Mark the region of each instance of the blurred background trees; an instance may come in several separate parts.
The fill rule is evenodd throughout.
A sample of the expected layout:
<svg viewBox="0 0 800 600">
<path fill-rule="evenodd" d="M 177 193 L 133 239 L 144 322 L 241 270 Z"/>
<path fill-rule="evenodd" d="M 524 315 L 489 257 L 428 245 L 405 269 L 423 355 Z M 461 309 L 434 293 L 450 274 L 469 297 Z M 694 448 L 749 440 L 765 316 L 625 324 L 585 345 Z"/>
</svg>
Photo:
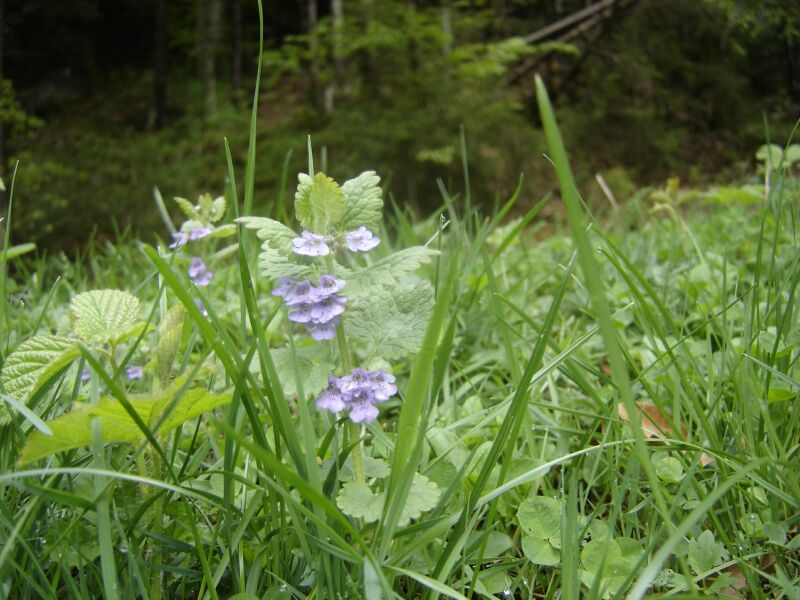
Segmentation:
<svg viewBox="0 0 800 600">
<path fill-rule="evenodd" d="M 764 115 L 773 140 L 783 144 L 800 112 L 800 3 L 776 0 L 264 0 L 266 47 L 258 127 L 260 132 L 257 195 L 264 211 L 278 198 L 284 160 L 292 172 L 303 169 L 306 134 L 310 133 L 328 171 L 340 179 L 370 167 L 385 176 L 393 199 L 417 211 L 431 210 L 440 203 L 437 178 L 456 191 L 463 190 L 460 127 L 465 131 L 473 198 L 487 203 L 508 195 L 525 172 L 525 198 L 531 203 L 552 187 L 533 103 L 533 75 L 544 76 L 558 105 L 567 138 L 591 200 L 593 175 L 600 171 L 622 199 L 638 185 L 659 182 L 674 174 L 691 181 L 742 176 L 750 170 L 753 151 L 765 139 Z M 221 138 L 228 136 L 236 161 L 243 162 L 258 49 L 258 14 L 255 0 L 0 0 L 0 174 L 7 183 L 14 163 L 20 159 L 14 237 L 64 248 L 85 242 L 88 223 L 97 223 L 99 235 L 111 233 L 113 220 L 145 231 L 161 228 L 152 205 L 152 186 L 157 184 L 165 198 L 223 192 L 226 171 Z"/>
</svg>

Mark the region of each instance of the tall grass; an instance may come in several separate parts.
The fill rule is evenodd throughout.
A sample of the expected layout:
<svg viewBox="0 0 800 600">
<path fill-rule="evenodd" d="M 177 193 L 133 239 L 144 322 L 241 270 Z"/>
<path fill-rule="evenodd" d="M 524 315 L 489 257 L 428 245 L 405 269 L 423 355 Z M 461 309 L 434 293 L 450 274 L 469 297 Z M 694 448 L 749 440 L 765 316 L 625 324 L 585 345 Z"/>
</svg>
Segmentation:
<svg viewBox="0 0 800 600">
<path fill-rule="evenodd" d="M 419 353 L 396 366 L 401 398 L 356 437 L 340 436 L 340 422 L 318 410 L 302 391 L 306 375 L 294 357 L 295 396 L 284 391 L 273 354 L 277 345 L 298 346 L 255 267 L 255 249 L 242 229 L 238 247 L 201 297 L 207 317 L 176 266 L 161 250 L 122 239 L 112 245 L 94 243 L 73 263 L 54 257 L 12 263 L 3 274 L 6 353 L 37 332 L 67 330 L 66 305 L 74 293 L 100 287 L 129 288 L 143 301 L 149 322 L 159 323 L 170 304 L 182 303 L 190 321 L 175 365 L 184 383 L 174 402 L 193 385 L 230 393 L 230 404 L 166 434 L 141 421 L 145 441 L 138 445 L 105 445 L 98 430 L 90 449 L 71 450 L 24 468 L 17 465 L 19 450 L 36 426 L 86 399 L 78 367 L 63 373 L 0 433 L 0 596 L 11 598 L 493 598 L 641 598 L 654 590 L 667 596 L 747 593 L 754 598 L 796 597 L 800 573 L 797 528 L 800 513 L 798 383 L 797 290 L 800 274 L 797 232 L 798 181 L 784 176 L 762 205 L 735 205 L 710 191 L 686 213 L 675 207 L 670 218 L 649 217 L 630 232 L 594 220 L 581 203 L 544 85 L 538 81 L 539 106 L 570 229 L 543 238 L 534 234 L 541 201 L 509 223 L 518 195 L 484 218 L 469 191 L 465 136 L 461 140 L 465 177 L 463 196 L 441 186 L 444 218 L 415 219 L 397 205 L 385 229 L 383 250 L 435 241 L 442 254 L 422 275 L 435 287 L 436 299 Z M 380 519 L 371 525 L 345 515 L 336 504 L 342 478 L 360 451 L 368 459 L 385 459 L 391 468 Z M 87 399 L 94 402 L 104 389 L 135 415 L 120 376 L 127 361 L 153 349 L 145 334 L 133 339 L 116 371 L 86 349 L 81 360 L 97 373 Z M 253 178 L 256 162 L 253 124 L 244 180 L 240 187 L 227 144 L 229 218 L 254 214 Z M 556 532 L 545 541 L 536 539 L 519 508 L 540 497 L 557 500 Z M 436 506 L 409 524 L 400 525 L 417 472 L 431 479 L 441 491 Z M 550 565 L 533 555 L 545 542 L 557 558 Z M 640 197 L 633 208 L 647 215 L 647 199 Z M 288 213 L 280 201 L 273 214 Z"/>
</svg>

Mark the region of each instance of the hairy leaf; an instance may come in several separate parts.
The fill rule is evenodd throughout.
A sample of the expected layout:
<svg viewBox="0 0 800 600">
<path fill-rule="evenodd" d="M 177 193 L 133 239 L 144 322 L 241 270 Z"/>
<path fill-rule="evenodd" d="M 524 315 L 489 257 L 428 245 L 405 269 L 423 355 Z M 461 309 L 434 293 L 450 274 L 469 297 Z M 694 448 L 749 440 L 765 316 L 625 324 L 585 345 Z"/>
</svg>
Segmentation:
<svg viewBox="0 0 800 600">
<path fill-rule="evenodd" d="M 316 395 L 328 386 L 328 375 L 334 371 L 334 365 L 327 360 L 327 349 L 322 345 L 317 344 L 307 348 L 297 348 L 296 356 L 297 364 L 304 392 L 306 396 Z M 270 351 L 285 396 L 293 396 L 298 394 L 294 364 L 291 348 L 282 348 Z M 254 365 L 258 364 L 254 360 Z"/>
<path fill-rule="evenodd" d="M 423 339 L 432 308 L 433 298 L 433 290 L 429 284 L 423 282 L 412 288 L 402 288 L 391 291 L 381 290 L 351 312 L 346 321 L 347 332 L 353 341 L 364 343 L 377 354 L 388 360 L 400 358 L 418 351 Z"/>
<path fill-rule="evenodd" d="M 80 338 L 88 342 L 99 343 L 107 342 L 122 336 L 135 326 L 138 314 L 139 300 L 128 292 L 117 290 L 96 290 L 75 295 L 70 304 L 70 313 L 73 323 L 73 329 Z"/>
<path fill-rule="evenodd" d="M 25 464 L 59 452 L 89 445 L 92 441 L 92 421 L 98 417 L 100 421 L 103 441 L 107 443 L 135 443 L 146 439 L 145 435 L 122 405 L 114 398 L 104 397 L 95 405 L 77 404 L 72 411 L 47 423 L 54 435 L 49 436 L 37 431 L 31 435 L 20 456 L 20 464 Z M 155 428 L 162 414 L 169 409 L 157 430 L 160 435 L 201 414 L 228 403 L 231 398 L 230 394 L 213 394 L 202 388 L 191 389 L 176 398 L 180 386 L 177 382 L 159 394 L 131 397 L 129 401 L 134 410 L 148 426 Z"/>
<path fill-rule="evenodd" d="M 345 197 L 343 191 L 334 180 L 322 173 L 317 173 L 312 180 L 307 174 L 299 174 L 299 183 L 295 198 L 295 213 L 297 218 L 306 230 L 319 234 L 326 234 L 330 228 L 340 222 L 345 213 Z"/>
<path fill-rule="evenodd" d="M 380 185 L 380 177 L 373 171 L 366 171 L 355 178 L 347 181 L 342 185 L 346 206 L 341 228 L 346 231 L 357 229 L 361 225 L 365 226 L 374 232 L 379 228 L 382 216 L 383 205 L 382 192 Z"/>
<path fill-rule="evenodd" d="M 181 340 L 185 310 L 183 304 L 176 304 L 168 310 L 159 324 L 157 332 L 157 340 L 153 350 L 152 359 L 158 378 L 162 387 L 166 386 L 172 371 L 172 366 Z"/>
<path fill-rule="evenodd" d="M 379 260 L 366 268 L 354 270 L 346 275 L 347 285 L 346 291 L 347 295 L 352 297 L 361 296 L 373 293 L 376 287 L 382 286 L 387 287 L 396 286 L 405 277 L 417 269 L 423 264 L 429 263 L 433 256 L 437 255 L 439 251 L 422 246 L 417 246 L 401 250 Z"/>
<path fill-rule="evenodd" d="M 275 280 L 281 277 L 308 278 L 313 273 L 313 269 L 309 266 L 292 262 L 287 255 L 271 247 L 267 241 L 262 246 L 262 251 L 259 255 L 259 265 L 262 274 L 270 279 Z"/>
<path fill-rule="evenodd" d="M 263 217 L 239 217 L 235 222 L 243 224 L 246 228 L 256 230 L 256 235 L 270 247 L 287 254 L 291 251 L 293 238 L 298 237 L 297 233 L 285 225 L 275 220 Z"/>
<path fill-rule="evenodd" d="M 8 357 L 0 375 L 0 382 L 5 393 L 17 400 L 26 402 L 43 386 L 68 367 L 80 354 L 74 340 L 63 337 L 48 335 L 40 335 L 22 342 Z M 8 423 L 9 415 L 0 411 L 0 426 Z"/>
</svg>

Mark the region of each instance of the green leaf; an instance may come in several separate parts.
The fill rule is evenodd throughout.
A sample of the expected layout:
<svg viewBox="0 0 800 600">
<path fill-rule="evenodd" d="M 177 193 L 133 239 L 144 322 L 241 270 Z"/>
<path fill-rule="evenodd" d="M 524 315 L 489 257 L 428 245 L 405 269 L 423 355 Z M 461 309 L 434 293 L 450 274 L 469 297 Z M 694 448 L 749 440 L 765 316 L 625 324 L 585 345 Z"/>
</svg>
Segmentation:
<svg viewBox="0 0 800 600">
<path fill-rule="evenodd" d="M 621 591 L 626 580 L 635 568 L 642 551 L 641 546 L 637 541 L 630 538 L 617 538 L 612 540 L 597 541 L 593 540 L 586 545 L 581 554 L 583 569 L 581 576 L 583 583 L 590 588 L 597 586 L 603 598 L 609 598 Z"/>
<path fill-rule="evenodd" d="M 139 300 L 128 292 L 117 290 L 97 290 L 82 293 L 75 296 L 71 301 L 69 310 L 73 322 L 72 326 L 75 333 L 84 341 L 96 343 L 103 343 L 111 341 L 123 335 L 135 326 L 138 314 Z"/>
<path fill-rule="evenodd" d="M 361 518 L 367 523 L 379 520 L 382 515 L 386 492 L 373 493 L 368 485 L 350 482 L 344 484 L 337 497 L 337 506 L 346 514 L 355 518 Z M 403 526 L 409 523 L 411 519 L 419 518 L 423 513 L 432 509 L 437 503 L 441 493 L 437 485 L 418 472 L 414 476 L 408 496 L 399 520 L 399 525 Z"/>
<path fill-rule="evenodd" d="M 262 245 L 262 251 L 259 255 L 259 266 L 263 275 L 270 279 L 275 280 L 281 277 L 308 278 L 314 271 L 310 266 L 296 263 L 289 260 L 288 255 L 277 250 L 271 247 L 268 241 Z"/>
<path fill-rule="evenodd" d="M 783 149 L 779 146 L 775 144 L 763 144 L 757 151 L 756 156 L 757 160 L 769 163 L 771 167 L 775 168 L 780 164 L 783 153 Z"/>
<path fill-rule="evenodd" d="M 746 535 L 752 536 L 756 536 L 762 533 L 763 525 L 759 515 L 755 513 L 751 513 L 742 516 L 740 520 L 740 524 Z"/>
<path fill-rule="evenodd" d="M 522 539 L 522 548 L 525 555 L 532 563 L 540 565 L 549 566 L 560 563 L 560 550 L 556 548 L 546 540 L 528 535 L 524 535 Z"/>
<path fill-rule="evenodd" d="M 677 483 L 681 481 L 684 474 L 680 461 L 673 457 L 666 456 L 655 462 L 654 466 L 656 473 L 660 479 L 668 482 Z"/>
<path fill-rule="evenodd" d="M 346 231 L 354 230 L 363 225 L 375 232 L 380 226 L 383 208 L 382 191 L 380 187 L 380 177 L 376 175 L 374 171 L 366 171 L 355 178 L 347 181 L 342 185 L 346 206 L 341 228 Z"/>
<path fill-rule="evenodd" d="M 298 220 L 306 230 L 319 234 L 326 234 L 332 227 L 340 222 L 345 213 L 345 197 L 343 191 L 334 180 L 322 173 L 317 173 L 313 179 L 305 174 L 299 174 L 299 183 L 295 198 L 295 213 Z"/>
<path fill-rule="evenodd" d="M 0 383 L 6 394 L 19 401 L 26 402 L 44 385 L 68 367 L 81 354 L 73 339 L 49 335 L 43 335 L 31 338 L 23 342 L 8 356 L 0 375 Z M 0 410 L 0 427 L 9 421 L 9 414 Z"/>
<path fill-rule="evenodd" d="M 562 504 L 558 499 L 542 496 L 538 496 L 524 500 L 517 511 L 517 517 L 525 533 L 532 537 L 548 541 L 556 548 L 560 548 L 561 517 L 563 510 Z"/>
<path fill-rule="evenodd" d="M 92 441 L 92 421 L 96 418 L 100 419 L 103 443 L 136 443 L 146 439 L 145 435 L 123 406 L 113 397 L 103 397 L 96 405 L 76 404 L 73 410 L 47 423 L 54 435 L 49 436 L 36 431 L 31 435 L 20 456 L 20 464 L 25 464 L 59 452 L 89 445 Z M 201 414 L 228 403 L 231 398 L 230 394 L 213 394 L 202 388 L 189 389 L 176 399 L 176 393 L 180 393 L 183 382 L 175 382 L 169 389 L 154 395 L 132 396 L 128 401 L 143 421 L 152 427 L 168 406 L 170 410 L 157 432 L 164 433 Z"/>
<path fill-rule="evenodd" d="M 800 161 L 800 144 L 792 144 L 785 150 L 785 161 L 790 164 L 793 164 Z"/>
<path fill-rule="evenodd" d="M 180 197 L 175 197 L 174 199 L 182 211 L 189 220 L 195 220 L 199 221 L 200 217 L 198 209 L 188 200 Z"/>
<path fill-rule="evenodd" d="M 398 524 L 401 526 L 407 525 L 410 520 L 419 518 L 423 513 L 428 511 L 435 507 L 441 494 L 440 490 L 436 484 L 423 475 L 417 473 L 414 476 L 405 505 L 402 511 Z"/>
<path fill-rule="evenodd" d="M 16 245 L 6 248 L 5 255 L 6 260 L 9 260 L 30 252 L 34 251 L 36 248 L 36 244 L 32 243 L 26 243 L 22 244 Z"/>
<path fill-rule="evenodd" d="M 406 276 L 415 271 L 422 265 L 430 262 L 433 256 L 437 255 L 439 251 L 422 246 L 417 246 L 398 251 L 384 258 L 365 268 L 353 271 L 347 274 L 347 286 L 345 290 L 347 297 L 363 296 L 373 293 L 377 286 L 392 287 L 398 285 Z"/>
<path fill-rule="evenodd" d="M 386 478 L 390 474 L 389 465 L 385 460 L 365 455 L 362 459 L 363 472 L 366 479 L 381 479 Z M 339 473 L 339 481 L 354 481 L 354 472 L 352 466 L 352 458 L 349 456 Z"/>
<path fill-rule="evenodd" d="M 354 518 L 358 518 L 362 519 L 367 523 L 378 521 L 381 516 L 385 498 L 383 493 L 377 494 L 372 492 L 368 485 L 352 482 L 344 484 L 337 497 L 337 505 L 343 513 Z"/>
<path fill-rule="evenodd" d="M 327 349 L 322 345 L 317 344 L 306 348 L 296 348 L 297 369 L 300 375 L 304 392 L 306 396 L 316 395 L 328 386 L 328 375 L 334 371 L 334 366 L 327 358 Z M 271 349 L 271 355 L 285 396 L 293 396 L 298 394 L 296 382 L 297 381 L 291 348 Z M 258 364 L 254 360 L 253 367 L 258 369 Z"/>
<path fill-rule="evenodd" d="M 770 543 L 781 546 L 785 545 L 787 536 L 787 528 L 782 523 L 768 522 L 763 525 L 763 532 Z"/>
<path fill-rule="evenodd" d="M 369 300 L 347 314 L 346 329 L 348 336 L 354 341 L 364 343 L 376 354 L 388 360 L 400 358 L 415 353 L 419 350 L 432 309 L 433 291 L 429 284 L 421 283 L 414 287 L 397 289 L 391 292 L 383 290 L 371 296 Z"/>
<path fill-rule="evenodd" d="M 166 387 L 172 372 L 172 366 L 181 341 L 185 309 L 182 304 L 176 304 L 168 310 L 159 324 L 156 335 L 157 339 L 152 356 L 152 360 L 157 376 L 162 387 Z"/>
<path fill-rule="evenodd" d="M 720 564 L 727 553 L 723 545 L 715 541 L 713 533 L 706 529 L 696 540 L 691 540 L 688 545 L 688 563 L 697 575 L 711 571 L 716 566 Z"/>
<path fill-rule="evenodd" d="M 269 247 L 287 254 L 291 252 L 293 239 L 298 236 L 295 231 L 283 224 L 275 220 L 263 217 L 240 217 L 235 221 L 242 224 L 249 229 L 256 230 L 257 237 L 266 243 Z"/>
</svg>

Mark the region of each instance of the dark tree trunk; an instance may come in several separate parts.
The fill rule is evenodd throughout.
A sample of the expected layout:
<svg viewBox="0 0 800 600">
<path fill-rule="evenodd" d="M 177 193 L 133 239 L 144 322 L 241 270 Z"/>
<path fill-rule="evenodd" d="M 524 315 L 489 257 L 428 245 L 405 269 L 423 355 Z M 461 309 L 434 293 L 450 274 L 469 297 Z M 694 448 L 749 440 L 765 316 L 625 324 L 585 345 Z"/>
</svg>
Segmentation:
<svg viewBox="0 0 800 600">
<path fill-rule="evenodd" d="M 242 17 L 241 0 L 233 0 L 232 9 L 233 58 L 232 67 L 232 83 L 234 100 L 237 101 L 242 88 Z"/>
<path fill-rule="evenodd" d="M 167 119 L 167 62 L 168 58 L 166 44 L 166 6 L 167 0 L 156 0 L 154 67 L 153 108 L 151 122 L 157 129 L 165 126 Z"/>
<path fill-rule="evenodd" d="M 3 62 L 4 54 L 4 49 L 3 45 L 4 41 L 5 16 L 4 9 L 4 0 L 0 0 L 0 83 L 2 83 L 4 76 Z M 4 125 L 1 118 L 0 121 L 0 179 L 5 175 L 6 166 L 5 143 L 5 134 Z M 0 97 L 0 102 L 3 100 Z"/>
<path fill-rule="evenodd" d="M 213 116 L 217 110 L 216 67 L 216 55 L 220 37 L 222 16 L 220 0 L 201 0 L 199 4 L 199 47 L 201 76 L 203 82 L 205 111 L 207 116 Z"/>
</svg>

